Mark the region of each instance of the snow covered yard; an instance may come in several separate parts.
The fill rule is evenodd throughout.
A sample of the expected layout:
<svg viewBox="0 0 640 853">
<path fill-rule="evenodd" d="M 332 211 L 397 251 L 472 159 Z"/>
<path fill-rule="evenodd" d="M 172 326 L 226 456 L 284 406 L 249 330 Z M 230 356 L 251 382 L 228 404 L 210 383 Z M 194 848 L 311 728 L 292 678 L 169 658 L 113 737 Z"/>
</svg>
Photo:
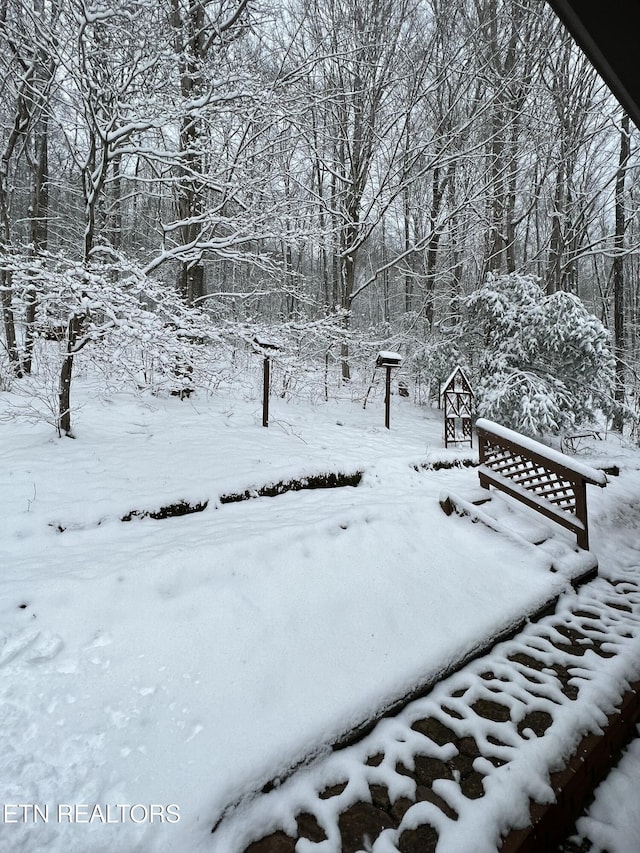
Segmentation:
<svg viewBox="0 0 640 853">
<path fill-rule="evenodd" d="M 272 426 L 262 429 L 257 402 L 226 395 L 184 402 L 116 395 L 109 401 L 92 399 L 91 388 L 78 382 L 76 394 L 84 402 L 74 441 L 57 439 L 49 426 L 2 423 L 0 629 L 1 785 L 5 807 L 0 832 L 0 851 L 133 851 L 208 850 L 212 825 L 229 806 L 374 715 L 398 697 L 428 681 L 565 588 L 566 580 L 549 572 L 546 556 L 463 519 L 445 517 L 437 502 L 443 487 L 464 493 L 478 486 L 474 469 L 414 470 L 420 464 L 469 454 L 442 450 L 440 414 L 394 398 L 390 432 L 383 428 L 381 406 L 373 401 L 366 410 L 348 400 L 315 405 L 272 401 Z M 363 471 L 360 486 L 309 491 L 222 505 L 219 496 L 318 473 Z M 590 499 L 602 532 L 629 522 L 619 515 L 640 496 L 637 472 Z M 119 520 L 134 511 L 147 512 L 181 502 L 207 504 L 205 511 L 176 518 Z M 615 561 L 613 543 L 606 555 Z"/>
<path fill-rule="evenodd" d="M 576 839 L 577 844 L 588 842 L 590 853 L 602 853 L 607 850 L 619 853 L 637 853 L 640 836 L 640 814 L 638 810 L 636 793 L 640 784 L 640 726 L 637 730 L 638 737 L 628 747 L 617 766 L 596 790 L 594 800 L 587 812 L 577 823 L 578 835 Z"/>
</svg>

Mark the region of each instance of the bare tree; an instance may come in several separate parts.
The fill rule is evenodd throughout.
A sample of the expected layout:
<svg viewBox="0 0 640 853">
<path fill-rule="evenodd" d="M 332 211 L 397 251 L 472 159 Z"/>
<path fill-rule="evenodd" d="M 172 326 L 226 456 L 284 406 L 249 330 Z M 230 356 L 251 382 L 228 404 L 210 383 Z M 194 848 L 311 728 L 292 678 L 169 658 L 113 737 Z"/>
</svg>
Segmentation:
<svg viewBox="0 0 640 853">
<path fill-rule="evenodd" d="M 622 433 L 624 424 L 625 376 L 625 293 L 624 254 L 626 225 L 625 208 L 625 181 L 629 159 L 631 154 L 630 143 L 630 127 L 629 116 L 625 113 L 622 117 L 620 124 L 619 167 L 616 175 L 615 196 L 615 234 L 614 241 L 615 255 L 613 261 L 614 299 L 614 332 L 616 365 L 615 366 L 615 398 L 617 405 L 614 416 L 613 428 Z"/>
<path fill-rule="evenodd" d="M 207 221 L 206 204 L 210 184 L 207 178 L 206 158 L 203 147 L 206 141 L 202 114 L 213 104 L 237 98 L 237 91 L 230 91 L 229 85 L 221 86 L 211 73 L 210 64 L 217 70 L 228 43 L 243 32 L 248 0 L 224 0 L 218 3 L 204 2 L 200 0 L 170 0 L 174 47 L 179 79 L 182 115 L 180 119 L 176 192 L 177 220 L 172 227 L 179 235 L 184 256 L 180 261 L 178 289 L 191 304 L 204 295 L 204 272 L 201 247 L 206 240 Z"/>
</svg>

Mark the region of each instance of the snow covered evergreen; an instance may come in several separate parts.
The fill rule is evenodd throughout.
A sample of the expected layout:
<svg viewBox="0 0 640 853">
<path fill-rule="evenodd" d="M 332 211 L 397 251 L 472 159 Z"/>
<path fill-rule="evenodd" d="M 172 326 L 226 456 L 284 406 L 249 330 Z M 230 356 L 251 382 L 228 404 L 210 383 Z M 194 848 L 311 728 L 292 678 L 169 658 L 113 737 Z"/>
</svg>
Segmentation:
<svg viewBox="0 0 640 853">
<path fill-rule="evenodd" d="M 473 342 L 472 355 L 478 359 L 477 408 L 479 414 L 529 435 L 554 434 L 578 424 L 598 419 L 612 409 L 614 365 L 609 332 L 574 294 L 560 291 L 547 295 L 535 277 L 517 274 L 494 276 L 490 274 L 485 283 L 464 301 L 468 314 L 465 332 Z"/>
</svg>

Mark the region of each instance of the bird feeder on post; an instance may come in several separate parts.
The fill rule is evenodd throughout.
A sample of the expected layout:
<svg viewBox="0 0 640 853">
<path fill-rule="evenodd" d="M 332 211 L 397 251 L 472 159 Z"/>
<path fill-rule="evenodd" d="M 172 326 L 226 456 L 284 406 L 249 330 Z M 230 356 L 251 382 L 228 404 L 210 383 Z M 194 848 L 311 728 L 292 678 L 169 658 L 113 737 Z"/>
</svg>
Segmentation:
<svg viewBox="0 0 640 853">
<path fill-rule="evenodd" d="M 400 367 L 402 362 L 402 356 L 398 353 L 386 351 L 382 351 L 378 355 L 376 362 L 376 368 L 385 368 L 386 372 L 385 383 L 385 427 L 390 430 L 390 409 L 391 387 L 391 370 Z"/>
<path fill-rule="evenodd" d="M 262 423 L 263 427 L 268 427 L 269 423 L 269 407 L 270 385 L 270 360 L 272 352 L 280 349 L 280 346 L 271 341 L 266 340 L 255 336 L 253 342 L 257 352 L 263 355 L 263 414 Z"/>
</svg>

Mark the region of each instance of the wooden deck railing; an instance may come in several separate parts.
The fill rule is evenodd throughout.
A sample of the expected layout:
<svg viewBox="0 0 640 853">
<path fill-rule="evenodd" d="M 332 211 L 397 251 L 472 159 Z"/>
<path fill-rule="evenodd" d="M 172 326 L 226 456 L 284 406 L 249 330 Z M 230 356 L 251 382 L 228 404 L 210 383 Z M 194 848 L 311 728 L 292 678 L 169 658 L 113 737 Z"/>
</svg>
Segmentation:
<svg viewBox="0 0 640 853">
<path fill-rule="evenodd" d="M 590 484 L 605 487 L 608 479 L 604 473 L 509 429 L 485 419 L 479 419 L 476 424 L 479 446 L 480 466 L 478 470 L 481 486 L 487 489 L 492 485 L 576 534 L 578 547 L 588 550 L 589 544 L 586 486 Z"/>
</svg>

